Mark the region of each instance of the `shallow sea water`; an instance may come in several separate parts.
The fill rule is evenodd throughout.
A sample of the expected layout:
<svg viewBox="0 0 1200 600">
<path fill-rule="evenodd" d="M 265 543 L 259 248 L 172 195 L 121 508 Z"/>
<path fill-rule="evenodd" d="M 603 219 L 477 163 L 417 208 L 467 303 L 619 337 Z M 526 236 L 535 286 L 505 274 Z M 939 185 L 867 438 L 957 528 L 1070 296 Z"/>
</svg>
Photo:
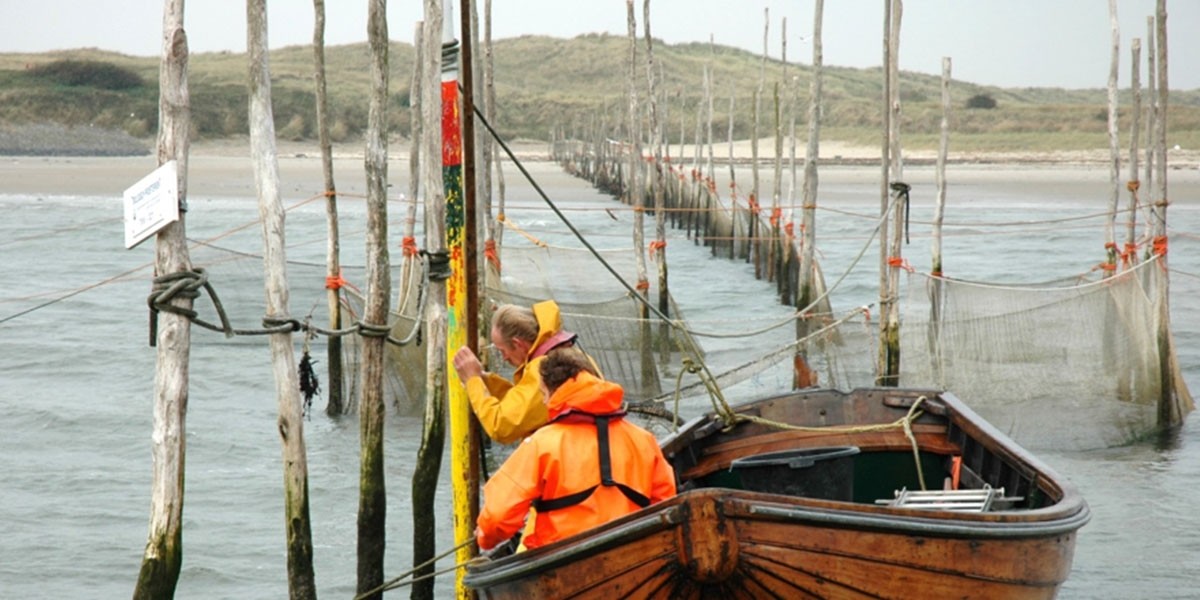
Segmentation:
<svg viewBox="0 0 1200 600">
<path fill-rule="evenodd" d="M 120 197 L 6 196 L 0 188 L 0 249 L 5 263 L 0 278 L 0 512 L 0 597 L 126 598 L 134 587 L 146 538 L 149 510 L 154 351 L 147 344 L 147 309 L 152 241 L 131 251 L 123 250 Z M 286 596 L 286 554 L 282 504 L 282 469 L 269 350 L 262 338 L 227 339 L 193 328 L 187 439 L 183 566 L 177 598 L 277 598 Z M 1200 559 L 1194 491 L 1200 487 L 1200 426 L 1193 415 L 1180 431 L 1130 445 L 1082 452 L 1040 451 L 1038 455 L 1081 488 L 1094 517 L 1079 535 L 1073 571 L 1060 598 L 1183 598 L 1195 596 L 1189 567 Z M 306 427 L 316 580 L 322 597 L 352 597 L 354 591 L 358 461 L 358 418 L 329 419 L 319 401 Z M 669 233 L 673 291 L 687 315 L 704 324 L 721 323 L 736 302 L 751 305 L 754 319 L 779 319 L 790 312 L 772 302 L 773 285 L 755 281 L 749 264 L 717 259 L 676 232 Z M 1046 188 L 995 181 L 952 188 L 947 220 L 1014 220 L 1103 211 L 1104 197 L 1090 181 Z M 1178 202 L 1171 209 L 1172 310 L 1180 362 L 1191 389 L 1200 391 L 1200 241 L 1200 202 Z M 409 482 L 420 434 L 420 418 L 394 409 L 387 414 L 387 574 L 410 569 Z M 1041 272 L 1067 275 L 1086 269 L 1103 232 L 1072 229 L 1053 235 L 1029 235 L 1010 245 Z M 258 217 L 253 198 L 193 198 L 188 217 L 189 238 L 207 239 Z M 1003 240 L 947 241 L 946 257 L 971 279 L 1016 281 L 1011 260 L 995 260 Z M 288 216 L 289 260 L 316 263 L 323 261 L 324 208 L 315 203 L 293 209 Z M 261 316 L 260 263 L 251 259 L 243 282 L 217 284 L 236 326 L 254 327 Z M 530 190 L 509 174 L 510 215 L 536 235 L 564 235 Z M 828 279 L 844 270 L 868 232 L 832 224 L 818 233 Z M 822 183 L 822 194 L 835 206 L 868 213 L 878 208 L 877 185 L 842 182 L 835 169 Z M 564 179 L 553 165 L 538 164 L 533 173 L 555 181 L 546 188 L 558 202 L 608 202 L 581 182 Z M 345 263 L 362 265 L 362 201 L 342 202 Z M 629 243 L 628 220 L 585 211 L 568 215 L 585 227 L 617 227 L 617 233 L 594 232 L 607 248 Z M 873 301 L 877 274 L 866 271 L 848 279 L 835 308 Z M 291 304 L 294 316 L 323 311 L 321 281 L 306 283 L 295 277 Z M 737 342 L 713 342 L 707 348 L 714 363 L 736 364 L 746 352 Z M 218 243 L 247 253 L 261 252 L 256 225 Z M 918 184 L 914 211 L 930 211 L 931 186 Z M 449 515 L 439 515 L 439 549 L 452 546 Z M 750 393 L 781 385 L 778 377 L 766 374 L 749 383 Z M 392 237 L 399 239 L 401 204 L 392 203 Z M 439 506 L 450 506 L 448 483 L 439 486 Z M 451 580 L 438 582 L 439 597 L 451 594 Z M 22 315 L 17 314 L 74 292 L 78 293 Z M 325 347 L 318 339 L 312 353 L 320 357 Z"/>
</svg>

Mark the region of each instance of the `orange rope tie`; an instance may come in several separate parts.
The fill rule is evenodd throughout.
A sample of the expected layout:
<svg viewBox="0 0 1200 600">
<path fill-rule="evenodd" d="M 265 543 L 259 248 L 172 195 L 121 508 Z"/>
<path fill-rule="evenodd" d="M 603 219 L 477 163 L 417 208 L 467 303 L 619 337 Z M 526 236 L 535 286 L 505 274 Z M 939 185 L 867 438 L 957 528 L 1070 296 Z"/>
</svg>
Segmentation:
<svg viewBox="0 0 1200 600">
<path fill-rule="evenodd" d="M 654 258 L 656 251 L 662 250 L 665 257 L 665 250 L 667 243 L 665 240 L 661 241 L 656 240 L 649 243 L 649 254 L 650 258 Z"/>
<path fill-rule="evenodd" d="M 887 263 L 890 267 L 901 268 L 911 273 L 916 270 L 909 264 L 907 260 L 902 257 L 893 256 L 887 259 Z"/>
<path fill-rule="evenodd" d="M 790 221 L 785 224 L 784 229 L 788 237 L 795 237 L 794 232 L 794 223 Z"/>
<path fill-rule="evenodd" d="M 501 270 L 501 266 L 497 250 L 495 239 L 489 239 L 485 241 L 484 256 L 487 261 L 493 265 L 493 266 L 498 274 Z"/>
<path fill-rule="evenodd" d="M 751 213 L 757 216 L 760 208 L 754 193 L 751 193 L 748 197 L 748 206 Z"/>
<path fill-rule="evenodd" d="M 712 196 L 716 196 L 717 192 L 716 183 L 714 179 L 706 177 L 705 179 L 707 188 L 709 192 Z"/>
<path fill-rule="evenodd" d="M 336 197 L 337 193 L 335 190 L 326 190 L 323 195 L 327 198 L 331 198 Z"/>
<path fill-rule="evenodd" d="M 1096 269 L 1111 272 L 1115 272 L 1117 266 L 1113 263 L 1103 262 L 1097 265 Z"/>
<path fill-rule="evenodd" d="M 325 288 L 329 290 L 337 290 L 348 284 L 342 275 L 340 270 L 336 276 L 326 276 Z"/>
<path fill-rule="evenodd" d="M 649 290 L 650 285 L 647 279 L 640 279 L 636 285 L 636 289 L 639 291 L 645 291 Z"/>
<path fill-rule="evenodd" d="M 772 211 L 769 221 L 772 227 L 778 229 L 781 218 L 782 212 L 780 207 L 774 207 Z"/>
<path fill-rule="evenodd" d="M 1127 190 L 1131 192 L 1137 192 L 1140 186 L 1140 181 L 1136 180 L 1131 180 L 1127 182 Z"/>
<path fill-rule="evenodd" d="M 410 257 L 415 256 L 419 253 L 419 249 L 413 236 L 405 236 L 402 241 L 401 247 L 405 256 Z"/>
<path fill-rule="evenodd" d="M 1157 256 L 1165 256 L 1167 253 L 1168 240 L 1167 236 L 1156 236 L 1152 242 L 1153 254 Z"/>
<path fill-rule="evenodd" d="M 702 177 L 701 172 L 697 169 L 691 169 L 691 175 L 692 181 L 699 181 Z"/>
<path fill-rule="evenodd" d="M 931 272 L 931 276 L 938 278 L 942 278 L 943 276 L 943 272 L 939 270 Z"/>
<path fill-rule="evenodd" d="M 1136 252 L 1138 248 L 1138 244 L 1133 242 L 1128 242 L 1124 245 L 1124 249 L 1120 256 L 1124 264 L 1129 264 L 1132 259 L 1136 256 Z"/>
</svg>

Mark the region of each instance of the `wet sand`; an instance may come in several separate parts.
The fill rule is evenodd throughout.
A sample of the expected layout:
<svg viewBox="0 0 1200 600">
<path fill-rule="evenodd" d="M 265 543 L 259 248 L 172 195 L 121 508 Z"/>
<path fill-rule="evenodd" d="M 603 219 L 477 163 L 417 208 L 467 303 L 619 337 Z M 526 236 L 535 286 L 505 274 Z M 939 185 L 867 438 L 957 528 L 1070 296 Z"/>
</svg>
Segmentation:
<svg viewBox="0 0 1200 600">
<path fill-rule="evenodd" d="M 0 157 L 0 194 L 39 195 L 122 195 L 122 191 L 156 168 L 155 156 L 131 157 Z M 1095 185 L 1099 199 L 1108 195 L 1109 168 L 1102 151 L 1045 154 L 952 155 L 947 171 L 948 187 L 1004 181 L 1016 186 L 1035 186 L 1051 194 L 1056 185 L 1086 183 Z M 194 143 L 189 151 L 188 195 L 203 197 L 254 197 L 256 193 L 247 140 L 221 140 Z M 291 200 L 321 194 L 324 188 L 319 149 L 314 142 L 281 142 L 277 149 L 281 193 Z M 869 183 L 879 181 L 878 149 L 825 142 L 821 148 L 820 183 Z M 1200 151 L 1169 152 L 1168 194 L 1173 203 L 1200 204 Z M 334 147 L 334 179 L 340 196 L 364 196 L 366 190 L 362 144 L 342 144 Z M 408 143 L 392 143 L 389 149 L 389 183 L 397 195 L 408 190 Z M 906 156 L 905 178 L 914 185 L 934 183 L 935 172 L 929 152 L 916 152 Z M 548 146 L 541 142 L 510 143 L 520 160 L 534 165 L 548 161 Z M 728 146 L 715 147 L 718 177 L 729 169 L 722 164 L 728 158 Z M 751 158 L 749 141 L 735 144 L 735 160 L 740 163 Z M 765 183 L 771 176 L 772 168 L 764 163 L 761 173 Z M 539 165 L 539 174 L 558 170 Z M 683 156 L 691 156 L 691 148 L 683 147 Z M 760 144 L 760 152 L 769 151 L 770 145 Z M 679 155 L 679 147 L 674 147 L 671 154 Z M 1122 165 L 1122 181 L 1128 167 Z"/>
</svg>

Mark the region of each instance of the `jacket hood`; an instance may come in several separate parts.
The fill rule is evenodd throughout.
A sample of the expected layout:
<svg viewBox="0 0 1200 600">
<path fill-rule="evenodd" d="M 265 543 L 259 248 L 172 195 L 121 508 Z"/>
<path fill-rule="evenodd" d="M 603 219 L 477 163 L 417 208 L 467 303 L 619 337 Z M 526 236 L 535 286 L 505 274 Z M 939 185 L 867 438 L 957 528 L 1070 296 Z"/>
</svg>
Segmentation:
<svg viewBox="0 0 1200 600">
<path fill-rule="evenodd" d="M 562 323 L 560 310 L 556 302 L 552 300 L 548 300 L 533 305 L 532 310 L 538 324 L 538 330 L 537 337 L 531 345 L 526 359 L 527 363 L 539 347 L 562 329 Z"/>
<path fill-rule="evenodd" d="M 551 396 L 548 403 L 548 413 L 551 420 L 569 410 L 580 411 L 597 415 L 615 412 L 623 407 L 623 390 L 619 384 L 603 380 L 589 373 L 584 371 L 561 385 Z"/>
</svg>

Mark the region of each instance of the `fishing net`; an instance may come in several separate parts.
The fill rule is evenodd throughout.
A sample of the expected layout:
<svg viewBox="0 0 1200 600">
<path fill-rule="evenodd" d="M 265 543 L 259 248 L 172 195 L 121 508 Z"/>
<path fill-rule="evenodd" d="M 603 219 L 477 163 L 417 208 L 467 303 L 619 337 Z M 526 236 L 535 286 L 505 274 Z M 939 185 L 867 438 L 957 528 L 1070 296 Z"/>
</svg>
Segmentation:
<svg viewBox="0 0 1200 600">
<path fill-rule="evenodd" d="M 1150 261 L 1103 279 L 1024 286 L 1001 286 L 934 278 L 918 273 L 909 273 L 901 301 L 901 385 L 928 386 L 952 391 L 998 428 L 1029 446 L 1083 449 L 1124 444 L 1144 436 L 1157 425 L 1159 400 L 1163 393 L 1163 351 L 1168 348 L 1157 340 L 1159 312 L 1157 300 L 1162 276 L 1159 261 Z M 1192 409 L 1192 400 L 1183 381 L 1178 381 L 1177 411 L 1184 414 Z M 1064 428 L 1063 417 L 1071 415 L 1071 425 Z"/>
</svg>

